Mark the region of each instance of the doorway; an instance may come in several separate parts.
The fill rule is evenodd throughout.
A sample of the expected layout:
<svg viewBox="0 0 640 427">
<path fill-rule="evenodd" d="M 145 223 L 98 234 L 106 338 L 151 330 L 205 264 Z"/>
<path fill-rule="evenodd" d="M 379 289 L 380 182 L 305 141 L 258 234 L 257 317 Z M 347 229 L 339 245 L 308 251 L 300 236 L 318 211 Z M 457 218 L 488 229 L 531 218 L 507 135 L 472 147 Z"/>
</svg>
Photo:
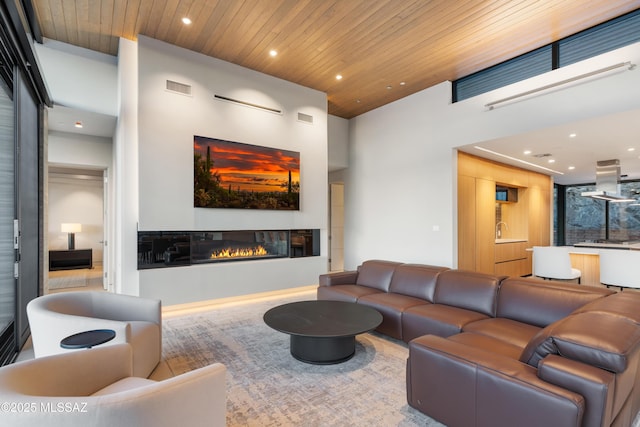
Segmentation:
<svg viewBox="0 0 640 427">
<path fill-rule="evenodd" d="M 329 238 L 330 242 L 329 265 L 329 271 L 344 271 L 344 183 L 330 183 L 330 216 L 329 220 L 330 226 L 330 231 Z"/>
<path fill-rule="evenodd" d="M 57 166 L 50 165 L 48 176 L 48 253 L 49 257 L 48 276 L 44 290 L 44 294 L 74 290 L 102 290 L 108 288 L 104 272 L 108 270 L 104 265 L 107 254 L 105 250 L 106 234 L 105 222 L 106 202 L 106 169 Z"/>
</svg>

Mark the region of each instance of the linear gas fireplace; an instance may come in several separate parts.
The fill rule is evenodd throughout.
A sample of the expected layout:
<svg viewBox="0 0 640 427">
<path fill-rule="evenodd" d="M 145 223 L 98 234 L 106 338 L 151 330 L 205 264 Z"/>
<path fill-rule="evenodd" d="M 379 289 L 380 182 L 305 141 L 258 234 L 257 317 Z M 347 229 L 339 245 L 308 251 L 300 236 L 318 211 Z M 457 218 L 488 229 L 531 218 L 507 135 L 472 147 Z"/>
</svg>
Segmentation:
<svg viewBox="0 0 640 427">
<path fill-rule="evenodd" d="M 319 239 L 319 230 L 253 230 L 231 231 L 158 231 L 138 232 L 138 269 L 143 269 L 194 265 L 208 263 L 309 256 L 320 256 Z"/>
</svg>

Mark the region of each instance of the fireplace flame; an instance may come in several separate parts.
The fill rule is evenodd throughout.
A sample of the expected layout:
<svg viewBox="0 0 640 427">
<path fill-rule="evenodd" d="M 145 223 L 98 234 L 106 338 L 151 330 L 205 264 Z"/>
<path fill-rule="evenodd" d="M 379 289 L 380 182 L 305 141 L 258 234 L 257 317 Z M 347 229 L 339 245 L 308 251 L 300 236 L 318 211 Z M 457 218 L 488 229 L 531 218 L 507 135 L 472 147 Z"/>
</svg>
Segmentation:
<svg viewBox="0 0 640 427">
<path fill-rule="evenodd" d="M 219 259 L 236 258 L 247 257 L 264 256 L 269 254 L 264 247 L 259 245 L 255 247 L 245 248 L 225 248 L 215 251 L 211 254 L 210 259 Z"/>
</svg>

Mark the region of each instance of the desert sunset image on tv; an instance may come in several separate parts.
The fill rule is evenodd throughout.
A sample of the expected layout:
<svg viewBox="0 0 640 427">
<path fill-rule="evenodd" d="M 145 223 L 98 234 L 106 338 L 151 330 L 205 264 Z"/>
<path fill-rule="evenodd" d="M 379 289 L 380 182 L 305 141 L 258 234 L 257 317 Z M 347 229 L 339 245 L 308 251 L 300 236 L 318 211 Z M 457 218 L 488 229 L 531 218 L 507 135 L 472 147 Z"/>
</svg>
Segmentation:
<svg viewBox="0 0 640 427">
<path fill-rule="evenodd" d="M 208 208 L 266 209 L 275 210 L 299 210 L 300 178 L 300 153 L 291 151 L 217 139 L 199 136 L 194 136 L 194 206 Z"/>
</svg>

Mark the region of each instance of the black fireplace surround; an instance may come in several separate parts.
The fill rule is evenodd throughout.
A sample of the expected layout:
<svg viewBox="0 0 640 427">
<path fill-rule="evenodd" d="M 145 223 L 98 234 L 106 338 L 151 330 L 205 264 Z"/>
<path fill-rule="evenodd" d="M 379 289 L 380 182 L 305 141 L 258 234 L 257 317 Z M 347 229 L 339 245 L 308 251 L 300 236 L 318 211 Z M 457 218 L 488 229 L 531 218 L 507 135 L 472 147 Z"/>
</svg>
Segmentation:
<svg viewBox="0 0 640 427">
<path fill-rule="evenodd" d="M 320 256 L 320 229 L 306 229 L 304 230 L 251 230 L 229 231 L 138 231 L 138 270 L 145 269 L 196 265 L 205 263 L 228 262 L 249 260 L 316 256 Z"/>
</svg>

